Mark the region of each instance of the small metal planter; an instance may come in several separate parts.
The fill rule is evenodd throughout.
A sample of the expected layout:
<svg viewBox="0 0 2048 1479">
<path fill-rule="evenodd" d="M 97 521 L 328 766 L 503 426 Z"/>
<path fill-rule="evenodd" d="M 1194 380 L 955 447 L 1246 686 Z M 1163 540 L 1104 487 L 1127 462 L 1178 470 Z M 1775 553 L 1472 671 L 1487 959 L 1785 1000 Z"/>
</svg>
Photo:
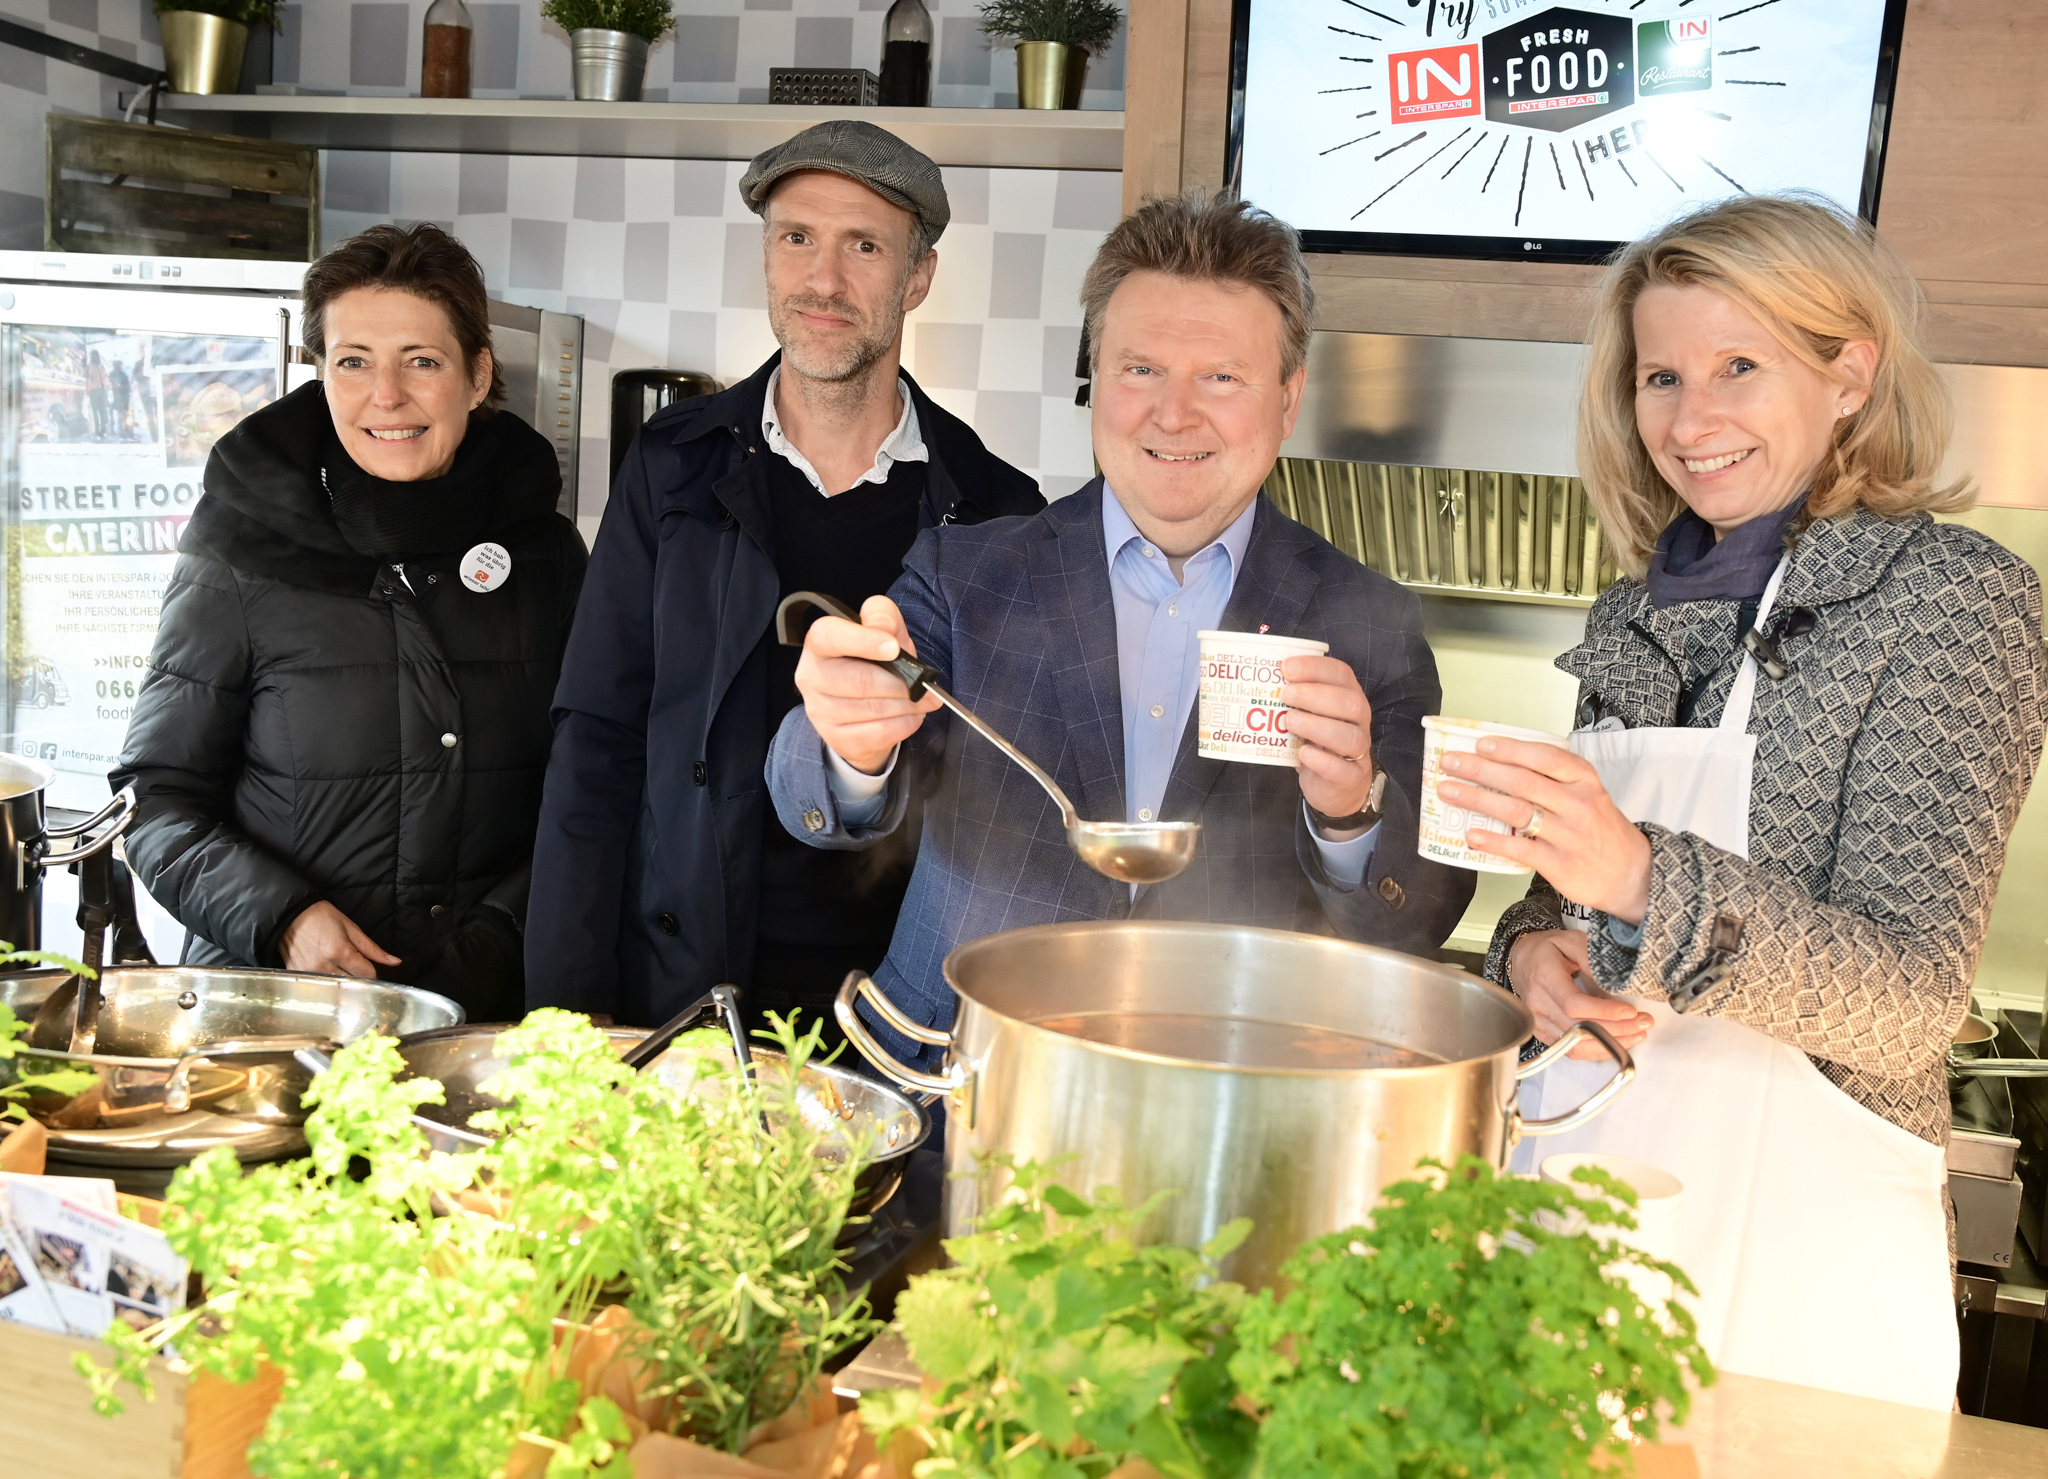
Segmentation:
<svg viewBox="0 0 2048 1479">
<path fill-rule="evenodd" d="M 1079 83 L 1087 55 L 1077 47 L 1059 42 L 1020 42 L 1017 48 L 1018 107 L 1029 109 L 1058 109 L 1078 107 Z"/>
<path fill-rule="evenodd" d="M 574 95 L 577 100 L 612 101 L 641 101 L 650 43 L 646 38 L 626 32 L 592 28 L 570 32 Z"/>
<path fill-rule="evenodd" d="M 228 94 L 237 91 L 249 31 L 246 25 L 213 14 L 172 10 L 158 14 L 171 92 L 189 94 Z"/>
</svg>

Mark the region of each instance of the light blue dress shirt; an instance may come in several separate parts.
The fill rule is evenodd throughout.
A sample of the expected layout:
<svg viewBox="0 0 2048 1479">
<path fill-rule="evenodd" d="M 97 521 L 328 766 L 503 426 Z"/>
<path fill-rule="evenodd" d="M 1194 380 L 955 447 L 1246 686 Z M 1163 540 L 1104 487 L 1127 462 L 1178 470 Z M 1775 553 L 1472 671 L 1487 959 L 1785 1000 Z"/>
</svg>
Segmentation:
<svg viewBox="0 0 2048 1479">
<path fill-rule="evenodd" d="M 1152 821 L 1160 809 L 1180 743 L 1196 703 L 1199 680 L 1199 631 L 1218 627 L 1243 564 L 1256 513 L 1256 500 L 1210 545 L 1190 556 L 1177 580 L 1165 555 L 1142 536 L 1106 482 L 1102 496 L 1102 513 L 1117 634 L 1123 716 L 1126 821 Z M 885 808 L 884 788 L 895 757 L 879 776 L 868 777 L 853 769 L 827 748 L 828 778 L 844 825 L 857 827 L 877 822 Z M 1342 842 L 1325 840 L 1310 827 L 1330 882 L 1346 892 L 1358 887 L 1370 862 L 1379 828 Z"/>
<path fill-rule="evenodd" d="M 1117 632 L 1124 735 L 1127 822 L 1153 821 L 1161 805 L 1180 743 L 1194 709 L 1199 688 L 1199 631 L 1219 628 L 1249 544 L 1257 508 L 1256 500 L 1211 544 L 1188 558 L 1177 581 L 1166 556 L 1142 535 L 1106 482 L 1102 493 L 1102 514 Z M 1332 843 L 1311 829 L 1331 882 L 1343 890 L 1355 889 L 1363 878 L 1376 841 L 1377 827 L 1354 839 Z"/>
</svg>

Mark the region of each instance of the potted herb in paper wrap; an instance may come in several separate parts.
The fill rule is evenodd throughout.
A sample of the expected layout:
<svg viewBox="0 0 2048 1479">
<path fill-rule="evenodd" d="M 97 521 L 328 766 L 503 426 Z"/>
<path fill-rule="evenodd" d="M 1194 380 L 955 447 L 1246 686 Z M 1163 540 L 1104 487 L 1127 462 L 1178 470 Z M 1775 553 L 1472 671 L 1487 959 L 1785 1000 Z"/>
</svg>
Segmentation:
<svg viewBox="0 0 2048 1479">
<path fill-rule="evenodd" d="M 280 1479 L 541 1479 L 691 1472 L 684 1461 L 713 1460 L 838 1417 L 811 1401 L 824 1360 L 874 1328 L 861 1300 L 845 1298 L 835 1246 L 860 1163 L 817 1156 L 827 1134 L 803 1123 L 795 1087 L 816 1039 L 779 1031 L 792 1071 L 747 1090 L 722 1036 L 681 1040 L 692 1064 L 676 1083 L 626 1070 L 605 1036 L 575 1014 L 542 1010 L 499 1040 L 512 1065 L 485 1087 L 508 1104 L 475 1122 L 501 1137 L 476 1155 L 429 1154 L 411 1113 L 443 1096 L 432 1080 L 404 1080 L 395 1042 L 371 1036 L 343 1048 L 307 1092 L 309 1158 L 247 1169 L 215 1151 L 178 1173 L 169 1190 L 164 1229 L 204 1282 L 208 1298 L 186 1314 L 140 1333 L 115 1327 L 111 1368 L 79 1357 L 104 1412 L 119 1412 L 118 1383 L 149 1389 L 150 1357 L 170 1346 L 187 1365 L 243 1384 L 269 1367 L 282 1375 L 279 1401 L 248 1457 L 252 1473 Z M 764 1109 L 779 1132 L 759 1132 Z"/>
<path fill-rule="evenodd" d="M 578 100 L 641 101 L 649 47 L 671 34 L 676 24 L 668 0 L 542 0 L 541 15 L 570 33 L 574 95 Z"/>
<path fill-rule="evenodd" d="M 992 0 L 978 7 L 981 28 L 989 37 L 1017 42 L 1018 105 L 1025 109 L 1077 108 L 1087 56 L 1104 52 L 1113 40 L 1123 15 L 1113 0 Z"/>
<path fill-rule="evenodd" d="M 1288 1292 L 1251 1294 L 1214 1278 L 1215 1264 L 1248 1230 L 1232 1223 L 1204 1250 L 1136 1246 L 1130 1237 L 1147 1212 L 1074 1195 L 1035 1164 L 1015 1166 L 1016 1197 L 988 1213 L 971 1236 L 946 1242 L 955 1266 L 914 1279 L 897 1303 L 897 1323 L 925 1384 L 863 1396 L 861 1414 L 884 1442 L 914 1441 L 930 1451 L 917 1473 L 936 1479 L 1128 1479 L 1149 1469 L 1173 1479 L 1496 1479 L 1496 1475 L 1583 1479 L 1626 1471 L 1629 1447 L 1689 1410 L 1687 1379 L 1714 1380 L 1683 1305 L 1644 1306 L 1626 1280 L 1630 1269 L 1655 1269 L 1689 1293 L 1683 1274 L 1616 1239 L 1633 1226 L 1631 1190 L 1596 1170 L 1577 1172 L 1575 1189 L 1500 1176 L 1469 1157 L 1448 1171 L 1425 1161 L 1418 1178 L 1387 1187 L 1369 1225 L 1307 1242 L 1282 1269 Z"/>
<path fill-rule="evenodd" d="M 206 94 L 237 92 L 250 28 L 257 25 L 276 26 L 279 0 L 155 0 L 154 7 L 162 37 L 170 90 L 177 93 Z"/>
</svg>

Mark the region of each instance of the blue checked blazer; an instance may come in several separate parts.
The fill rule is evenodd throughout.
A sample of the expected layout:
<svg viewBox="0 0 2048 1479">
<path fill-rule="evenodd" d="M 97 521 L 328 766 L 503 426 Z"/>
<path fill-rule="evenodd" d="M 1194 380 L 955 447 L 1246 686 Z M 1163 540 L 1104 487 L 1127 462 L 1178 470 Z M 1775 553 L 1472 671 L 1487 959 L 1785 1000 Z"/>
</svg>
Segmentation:
<svg viewBox="0 0 2048 1479">
<path fill-rule="evenodd" d="M 1473 892 L 1474 874 L 1422 859 L 1415 848 L 1424 715 L 1439 712 L 1440 686 L 1415 595 L 1358 563 L 1261 497 L 1246 552 L 1221 627 L 1322 640 L 1356 672 L 1372 705 L 1374 753 L 1389 775 L 1381 829 L 1365 880 L 1349 893 L 1330 884 L 1306 827 L 1296 773 L 1289 768 L 1208 760 L 1197 755 L 1193 713 L 1182 737 L 1161 810 L 1161 819 L 1203 822 L 1199 856 L 1178 878 L 1136 892 L 1085 867 L 1069 851 L 1058 810 L 1029 776 L 944 711 L 928 716 L 893 771 L 881 820 L 870 828 L 845 828 L 828 785 L 823 745 L 801 706 L 787 714 L 770 748 L 767 780 L 781 822 L 795 837 L 824 849 L 863 849 L 903 824 L 913 789 L 924 793 L 923 832 L 912 881 L 877 983 L 914 1020 L 943 1029 L 956 1009 L 941 964 L 955 945 L 997 931 L 1053 922 L 1130 918 L 1195 919 L 1326 933 L 1428 956 L 1451 932 Z M 938 670 L 942 685 L 1049 770 L 1087 819 L 1125 818 L 1120 663 L 1097 480 L 1038 514 L 924 531 L 892 590 L 919 656 Z M 931 1061 L 912 1043 L 876 1023 L 882 1041 L 907 1061 Z"/>
</svg>

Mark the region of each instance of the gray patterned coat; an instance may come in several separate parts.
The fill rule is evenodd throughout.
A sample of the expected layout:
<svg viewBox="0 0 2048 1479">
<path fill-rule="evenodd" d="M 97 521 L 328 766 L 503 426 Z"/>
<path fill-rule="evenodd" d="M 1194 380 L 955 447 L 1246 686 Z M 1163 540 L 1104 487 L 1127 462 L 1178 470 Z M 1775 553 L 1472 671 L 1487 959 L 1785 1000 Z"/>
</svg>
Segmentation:
<svg viewBox="0 0 2048 1479">
<path fill-rule="evenodd" d="M 1942 1056 L 1964 1014 L 2003 864 L 2006 843 L 2041 757 L 2045 713 L 2041 588 L 2029 564 L 1981 534 L 1920 515 L 1892 522 L 1859 512 L 1814 523 L 1797 538 L 1778 600 L 1764 627 L 1790 671 L 1780 682 L 1759 674 L 1751 731 L 1758 740 L 1747 859 L 1654 826 L 1648 910 L 1640 949 L 1621 947 L 1596 916 L 1589 953 L 1595 978 L 1608 991 L 1664 999 L 1706 964 L 1717 914 L 1744 920 L 1743 948 L 1732 973 L 1688 1009 L 1745 1023 L 1807 1053 L 1822 1073 L 1865 1107 L 1939 1145 L 1951 1128 Z M 1703 600 L 1653 610 L 1644 585 L 1627 579 L 1608 589 L 1590 611 L 1585 640 L 1556 663 L 1581 681 L 1580 726 L 1614 714 L 1630 727 L 1674 725 L 1684 689 L 1707 677 L 1692 723 L 1716 725 L 1737 669 L 1737 602 Z M 1486 974 L 1504 982 L 1507 948 L 1521 932 L 1561 927 L 1557 897 L 1540 878 L 1496 927 Z"/>
</svg>

